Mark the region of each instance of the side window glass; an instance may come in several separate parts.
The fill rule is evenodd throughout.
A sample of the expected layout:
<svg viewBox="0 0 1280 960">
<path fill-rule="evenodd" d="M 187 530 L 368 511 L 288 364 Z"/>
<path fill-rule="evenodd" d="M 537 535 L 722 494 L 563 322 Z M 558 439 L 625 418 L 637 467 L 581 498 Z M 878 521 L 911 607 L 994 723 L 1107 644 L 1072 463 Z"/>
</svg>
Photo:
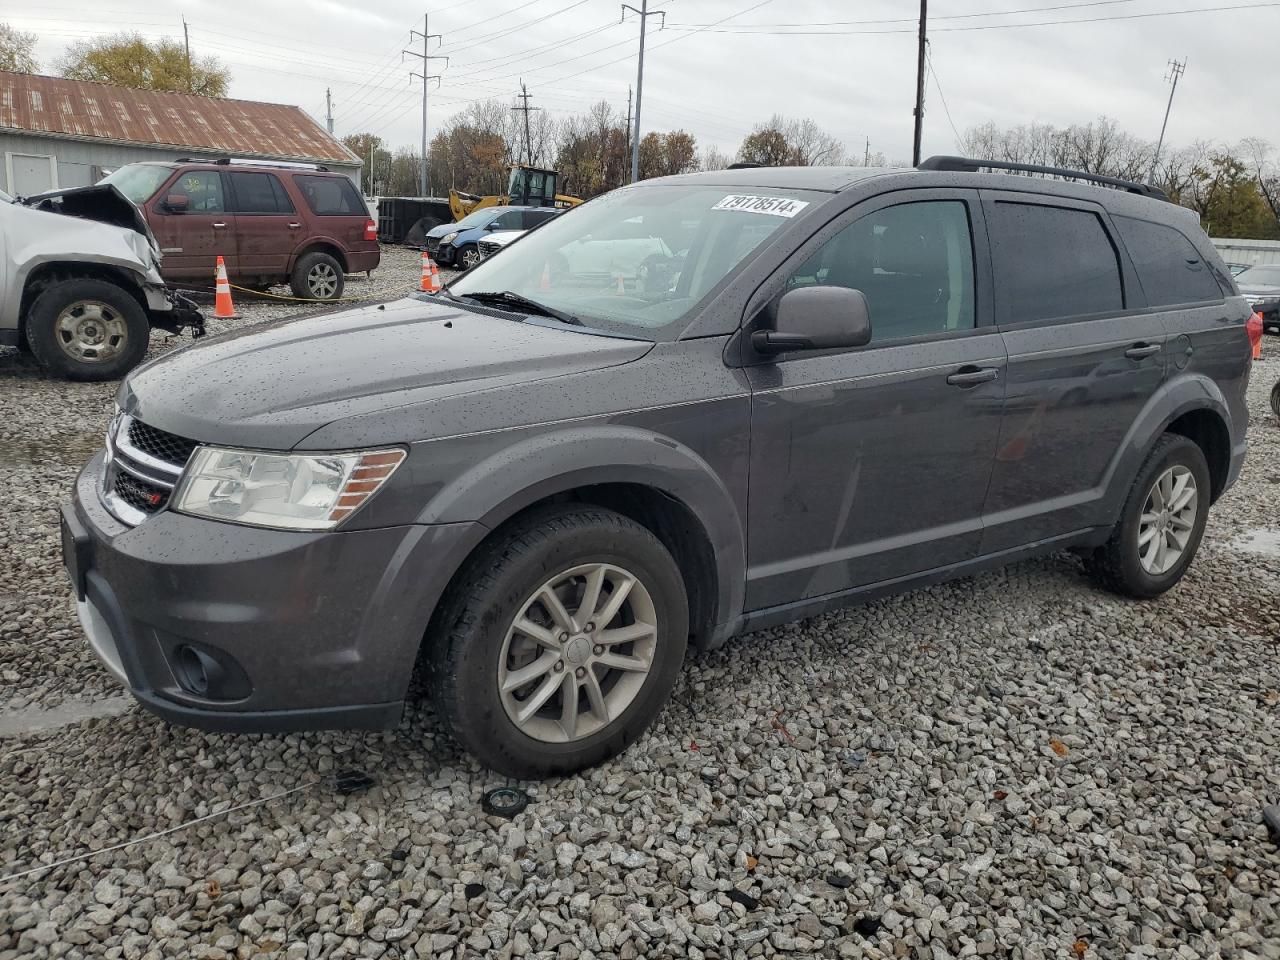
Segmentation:
<svg viewBox="0 0 1280 960">
<path fill-rule="evenodd" d="M 271 175 L 269 178 L 275 199 L 277 212 L 287 214 L 291 214 L 295 212 L 294 205 L 284 186 L 278 177 Z"/>
<path fill-rule="evenodd" d="M 1161 306 L 1221 300 L 1224 295 L 1212 272 L 1190 240 L 1176 228 L 1127 217 L 1113 217 L 1114 221 L 1136 269 L 1149 304 L 1153 306 Z"/>
<path fill-rule="evenodd" d="M 810 285 L 840 286 L 859 290 L 866 296 L 870 313 L 873 342 L 908 337 L 934 335 L 975 327 L 972 231 L 965 202 L 948 200 L 915 202 L 884 208 L 862 217 L 839 232 L 790 276 L 787 288 Z"/>
<path fill-rule="evenodd" d="M 168 190 L 169 194 L 185 195 L 188 200 L 188 213 L 220 213 L 225 211 L 221 177 L 217 171 L 190 171 L 180 175 Z"/>
<path fill-rule="evenodd" d="M 993 247 L 1000 323 L 1016 323 L 1119 311 L 1125 307 L 1118 254 L 1099 216 L 1091 211 L 1035 204 L 999 201 L 994 204 Z"/>
<path fill-rule="evenodd" d="M 236 201 L 235 212 L 253 214 L 278 213 L 276 196 L 271 185 L 276 178 L 266 173 L 233 172 L 228 175 L 231 179 Z"/>
</svg>

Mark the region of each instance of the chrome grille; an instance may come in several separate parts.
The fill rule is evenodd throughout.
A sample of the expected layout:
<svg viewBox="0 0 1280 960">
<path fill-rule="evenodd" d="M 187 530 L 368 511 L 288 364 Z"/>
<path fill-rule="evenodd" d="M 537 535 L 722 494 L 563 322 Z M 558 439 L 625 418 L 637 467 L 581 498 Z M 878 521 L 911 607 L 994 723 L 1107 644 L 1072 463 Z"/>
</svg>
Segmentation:
<svg viewBox="0 0 1280 960">
<path fill-rule="evenodd" d="M 150 516 L 164 509 L 196 443 L 147 425 L 121 412 L 114 418 L 107 434 L 107 448 L 102 477 L 102 499 L 109 511 L 118 519 L 133 527 Z"/>
</svg>

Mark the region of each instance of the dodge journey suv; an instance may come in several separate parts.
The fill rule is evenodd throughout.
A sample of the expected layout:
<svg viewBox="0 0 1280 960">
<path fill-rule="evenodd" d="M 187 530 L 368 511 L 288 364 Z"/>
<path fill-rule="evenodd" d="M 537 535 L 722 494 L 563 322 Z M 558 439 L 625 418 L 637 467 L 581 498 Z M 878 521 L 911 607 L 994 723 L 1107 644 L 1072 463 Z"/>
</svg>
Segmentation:
<svg viewBox="0 0 1280 960">
<path fill-rule="evenodd" d="M 1140 184 L 1068 182 L 978 171 L 997 164 L 937 157 L 917 169 L 755 168 L 656 179 L 617 190 L 562 214 L 435 294 L 276 323 L 199 343 L 137 369 L 121 386 L 105 449 L 84 468 L 62 513 L 64 554 L 89 644 L 144 706 L 174 723 L 230 732 L 390 726 L 399 721 L 416 664 L 424 668 L 436 709 L 457 740 L 492 768 L 519 778 L 563 773 L 605 760 L 640 736 L 665 703 L 688 649 L 713 649 L 734 635 L 1047 551 L 1076 550 L 1107 589 L 1147 599 L 1174 587 L 1194 558 L 1211 504 L 1236 480 L 1245 452 L 1245 391 L 1258 324 L 1193 215 Z M 649 237 L 642 268 L 615 274 L 580 252 L 585 237 Z"/>
</svg>

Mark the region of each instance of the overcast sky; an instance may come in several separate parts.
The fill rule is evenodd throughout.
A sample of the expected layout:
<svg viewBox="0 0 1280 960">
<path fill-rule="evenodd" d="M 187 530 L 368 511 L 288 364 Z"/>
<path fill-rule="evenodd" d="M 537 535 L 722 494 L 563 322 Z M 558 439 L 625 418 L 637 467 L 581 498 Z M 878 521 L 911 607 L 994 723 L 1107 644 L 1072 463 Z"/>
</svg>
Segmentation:
<svg viewBox="0 0 1280 960">
<path fill-rule="evenodd" d="M 956 152 L 956 129 L 991 120 L 1003 125 L 1034 120 L 1063 125 L 1107 114 L 1135 135 L 1156 139 L 1169 91 L 1164 78 L 1170 58 L 1188 60 L 1170 119 L 1168 141 L 1177 144 L 1200 138 L 1231 144 L 1248 135 L 1280 141 L 1280 73 L 1273 63 L 1280 34 L 1280 3 L 1244 0 L 935 0 L 930 5 L 930 43 L 937 84 L 930 80 L 926 101 L 925 154 Z M 650 7 L 667 11 L 666 28 L 649 18 L 642 130 L 683 128 L 696 135 L 700 148 L 713 144 L 732 152 L 753 125 L 774 113 L 811 117 L 860 157 L 866 141 L 891 161 L 909 159 L 916 63 L 915 2 L 907 0 L 651 0 Z M 362 10 L 334 0 L 150 0 L 105 0 L 106 9 L 55 1 L 7 0 L 0 18 L 41 36 L 36 53 L 48 73 L 75 39 L 122 30 L 181 38 L 184 14 L 189 24 L 193 53 L 216 55 L 232 69 L 232 97 L 298 104 L 323 121 L 326 86 L 332 89 L 337 135 L 374 130 L 393 146 L 416 144 L 420 136 L 420 94 L 407 75 L 418 64 L 400 56 L 411 27 L 421 30 L 424 7 L 399 0 L 369 0 Z M 495 97 L 510 101 L 523 77 L 535 104 L 557 115 L 583 111 L 603 96 L 625 113 L 628 87 L 635 82 L 639 26 L 632 14 L 621 24 L 619 0 L 438 0 L 430 5 L 430 31 L 444 36 L 431 50 L 452 58 L 431 62 L 444 81 L 430 92 L 431 130 L 470 100 Z M 1140 16 L 1205 9 L 1172 16 Z"/>
</svg>

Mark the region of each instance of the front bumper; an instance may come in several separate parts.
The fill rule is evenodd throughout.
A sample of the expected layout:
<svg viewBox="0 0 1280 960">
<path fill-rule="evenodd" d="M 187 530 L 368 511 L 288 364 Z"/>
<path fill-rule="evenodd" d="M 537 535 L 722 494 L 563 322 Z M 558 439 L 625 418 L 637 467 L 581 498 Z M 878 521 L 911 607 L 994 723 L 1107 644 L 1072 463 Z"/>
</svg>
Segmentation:
<svg viewBox="0 0 1280 960">
<path fill-rule="evenodd" d="M 63 507 L 64 557 L 76 591 L 77 610 L 92 649 L 145 708 L 174 723 L 210 730 L 267 732 L 318 729 L 382 729 L 398 723 L 415 660 L 431 614 L 454 568 L 485 532 L 479 524 L 411 525 L 365 530 L 313 533 L 268 530 L 199 519 L 165 510 L 130 528 L 108 514 L 98 495 L 101 453 L 78 476 L 72 502 Z M 198 693 L 190 682 L 191 650 L 215 666 L 208 676 L 222 679 Z"/>
</svg>

